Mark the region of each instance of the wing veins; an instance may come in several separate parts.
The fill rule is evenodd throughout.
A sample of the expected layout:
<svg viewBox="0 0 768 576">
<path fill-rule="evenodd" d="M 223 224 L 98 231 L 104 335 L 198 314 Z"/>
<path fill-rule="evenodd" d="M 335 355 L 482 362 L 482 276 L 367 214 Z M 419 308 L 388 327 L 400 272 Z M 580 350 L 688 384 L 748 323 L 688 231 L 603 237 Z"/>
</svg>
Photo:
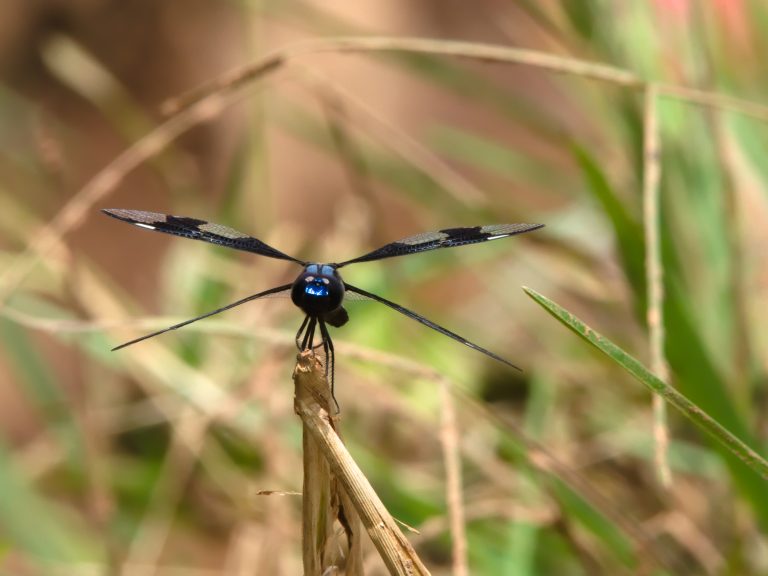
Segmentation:
<svg viewBox="0 0 768 576">
<path fill-rule="evenodd" d="M 220 313 L 250 301 L 291 289 L 292 284 L 285 284 L 243 298 L 225 306 L 199 316 L 157 331 L 126 342 L 113 348 L 112 351 L 116 351 L 126 347 L 159 335 L 182 327 L 203 319 Z"/>
<path fill-rule="evenodd" d="M 500 224 L 446 229 L 414 235 L 385 245 L 363 255 L 353 259 L 334 264 L 337 269 L 349 264 L 370 261 L 423 252 L 436 249 L 461 246 L 499 239 L 535 230 L 544 226 L 543 224 L 535 224 L 518 223 L 514 224 Z"/>
<path fill-rule="evenodd" d="M 188 217 L 175 216 L 160 213 L 123 209 L 101 209 L 105 214 L 122 221 L 147 229 L 186 238 L 194 239 L 234 249 L 248 252 L 272 258 L 292 261 L 302 265 L 307 263 L 278 250 L 258 239 L 226 226 Z"/>
<path fill-rule="evenodd" d="M 507 365 L 517 370 L 522 371 L 519 367 L 500 356 L 443 327 L 411 310 L 377 295 L 356 287 L 349 284 L 345 283 L 345 290 L 355 293 L 383 304 L 408 317 L 472 349 L 479 351 L 487 356 Z"/>
</svg>

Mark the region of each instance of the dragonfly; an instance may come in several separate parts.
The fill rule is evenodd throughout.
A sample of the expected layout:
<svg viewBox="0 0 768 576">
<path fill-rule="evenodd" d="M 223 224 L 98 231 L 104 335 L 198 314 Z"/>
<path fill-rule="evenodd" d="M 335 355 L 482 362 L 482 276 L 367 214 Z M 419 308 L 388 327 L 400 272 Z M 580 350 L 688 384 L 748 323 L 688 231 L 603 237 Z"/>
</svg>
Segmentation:
<svg viewBox="0 0 768 576">
<path fill-rule="evenodd" d="M 212 316 L 260 298 L 287 295 L 305 316 L 295 337 L 296 346 L 301 351 L 322 348 L 325 356 L 325 371 L 330 383 L 332 397 L 334 393 L 335 356 L 334 347 L 328 327 L 341 327 L 349 321 L 349 315 L 343 305 L 345 300 L 371 300 L 382 304 L 458 342 L 510 367 L 519 370 L 513 363 L 407 308 L 344 281 L 339 273 L 341 268 L 354 264 L 501 239 L 543 228 L 543 224 L 514 223 L 452 228 L 418 234 L 390 243 L 355 258 L 335 263 L 307 262 L 284 253 L 256 238 L 223 225 L 194 218 L 130 209 L 102 209 L 106 215 L 145 229 L 202 241 L 275 259 L 290 261 L 303 268 L 293 282 L 274 287 L 248 296 L 215 310 L 134 339 L 115 347 L 115 351 Z M 315 344 L 318 333 L 320 342 Z"/>
</svg>

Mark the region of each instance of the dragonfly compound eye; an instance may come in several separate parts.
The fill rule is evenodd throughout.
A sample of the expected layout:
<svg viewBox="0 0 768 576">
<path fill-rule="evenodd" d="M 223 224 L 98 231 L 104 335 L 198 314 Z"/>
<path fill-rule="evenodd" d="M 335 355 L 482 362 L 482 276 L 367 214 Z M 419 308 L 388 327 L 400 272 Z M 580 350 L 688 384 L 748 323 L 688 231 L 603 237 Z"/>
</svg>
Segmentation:
<svg viewBox="0 0 768 576">
<path fill-rule="evenodd" d="M 343 284 L 339 276 L 331 266 L 311 264 L 301 273 L 294 283 L 291 294 L 294 304 L 311 316 L 323 315 L 334 311 L 341 305 L 344 294 Z"/>
</svg>

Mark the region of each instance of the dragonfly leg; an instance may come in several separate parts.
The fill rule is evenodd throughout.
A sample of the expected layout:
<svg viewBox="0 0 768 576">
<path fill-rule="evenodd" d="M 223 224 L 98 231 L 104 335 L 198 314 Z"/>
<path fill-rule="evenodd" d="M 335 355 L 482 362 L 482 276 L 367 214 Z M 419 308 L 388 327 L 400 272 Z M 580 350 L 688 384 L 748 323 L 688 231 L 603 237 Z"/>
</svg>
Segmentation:
<svg viewBox="0 0 768 576">
<path fill-rule="evenodd" d="M 306 316 L 299 329 L 295 339 L 297 346 L 301 351 L 322 347 L 325 358 L 325 377 L 329 381 L 331 392 L 331 396 L 336 407 L 337 413 L 341 410 L 335 397 L 335 356 L 333 343 L 325 323 L 321 318 Z M 318 325 L 320 330 L 321 340 L 320 344 L 314 345 L 314 339 L 315 331 Z"/>
<path fill-rule="evenodd" d="M 303 321 L 301 325 L 296 334 L 295 340 L 296 346 L 299 350 L 302 350 L 301 339 L 304 331 L 309 321 L 310 317 L 307 315 Z"/>
<path fill-rule="evenodd" d="M 318 320 L 324 350 L 326 358 L 325 374 L 330 384 L 331 396 L 335 404 L 337 413 L 340 412 L 340 408 L 335 396 L 335 355 L 333 343 L 326 325 L 322 318 Z"/>
<path fill-rule="evenodd" d="M 313 335 L 309 337 L 311 338 L 308 344 L 305 338 L 304 343 L 301 343 L 302 335 L 307 325 L 310 320 L 310 316 L 307 315 L 301 325 L 296 335 L 295 339 L 296 345 L 299 350 L 305 350 L 310 348 L 315 349 L 319 348 L 323 346 L 322 342 L 316 345 L 312 345 Z"/>
<path fill-rule="evenodd" d="M 317 318 L 313 317 L 307 316 L 306 328 L 303 334 L 303 338 L 301 344 L 298 348 L 302 351 L 311 349 L 313 345 L 314 334 L 317 322 Z M 297 336 L 297 342 L 300 335 L 300 332 Z"/>
</svg>

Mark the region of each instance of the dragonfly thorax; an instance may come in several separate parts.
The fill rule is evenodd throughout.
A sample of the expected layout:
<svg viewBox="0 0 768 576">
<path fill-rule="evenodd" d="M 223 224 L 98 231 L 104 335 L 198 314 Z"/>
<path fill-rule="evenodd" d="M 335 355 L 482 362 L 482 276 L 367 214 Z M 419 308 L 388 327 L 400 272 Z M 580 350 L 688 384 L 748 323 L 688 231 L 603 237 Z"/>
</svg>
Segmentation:
<svg viewBox="0 0 768 576">
<path fill-rule="evenodd" d="M 337 311 L 341 306 L 345 291 L 343 281 L 333 265 L 312 263 L 307 265 L 294 282 L 291 291 L 291 297 L 294 304 L 310 316 L 317 317 L 323 317 Z"/>
</svg>

